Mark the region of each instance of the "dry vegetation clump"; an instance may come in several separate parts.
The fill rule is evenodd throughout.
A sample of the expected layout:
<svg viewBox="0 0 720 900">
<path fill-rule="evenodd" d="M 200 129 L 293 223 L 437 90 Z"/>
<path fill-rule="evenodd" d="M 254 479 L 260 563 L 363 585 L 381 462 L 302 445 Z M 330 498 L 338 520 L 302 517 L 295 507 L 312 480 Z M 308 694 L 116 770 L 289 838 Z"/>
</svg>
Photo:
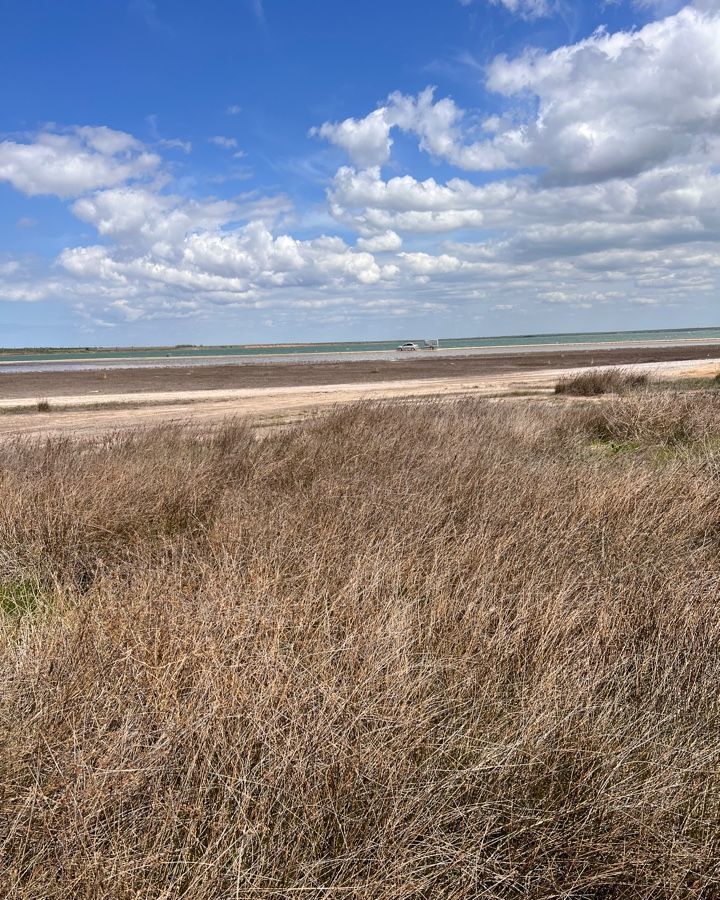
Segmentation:
<svg viewBox="0 0 720 900">
<path fill-rule="evenodd" d="M 585 427 L 599 439 L 625 444 L 634 444 L 640 447 L 688 447 L 694 450 L 703 449 L 706 443 L 716 443 L 720 437 L 720 398 L 715 391 L 687 392 L 662 391 L 656 394 L 641 393 L 628 395 L 621 400 L 615 399 L 585 412 Z"/>
<path fill-rule="evenodd" d="M 597 368 L 584 371 L 577 374 L 564 376 L 559 379 L 555 386 L 555 393 L 576 396 L 593 396 L 611 393 L 621 393 L 647 385 L 649 381 L 647 374 L 614 368 Z"/>
<path fill-rule="evenodd" d="M 720 881 L 720 455 L 707 434 L 720 432 L 717 410 L 696 398 L 688 440 L 702 439 L 701 450 L 661 464 L 648 454 L 594 454 L 594 423 L 585 407 L 479 402 L 351 407 L 259 441 L 239 422 L 211 434 L 175 427 L 108 437 L 106 441 L 0 444 L 0 896 L 22 900 L 89 898 L 383 898 L 716 898 Z M 626 397 L 604 408 L 608 422 L 654 440 L 653 397 Z"/>
</svg>

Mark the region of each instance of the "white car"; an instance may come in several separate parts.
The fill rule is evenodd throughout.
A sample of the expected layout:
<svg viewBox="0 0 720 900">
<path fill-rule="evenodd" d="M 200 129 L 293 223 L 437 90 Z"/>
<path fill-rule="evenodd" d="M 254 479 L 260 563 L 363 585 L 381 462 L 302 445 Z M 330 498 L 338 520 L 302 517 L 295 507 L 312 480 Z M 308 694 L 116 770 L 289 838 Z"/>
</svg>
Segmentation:
<svg viewBox="0 0 720 900">
<path fill-rule="evenodd" d="M 399 351 L 415 351 L 419 349 L 419 347 L 416 343 L 412 342 L 407 342 L 398 346 L 397 349 Z"/>
</svg>

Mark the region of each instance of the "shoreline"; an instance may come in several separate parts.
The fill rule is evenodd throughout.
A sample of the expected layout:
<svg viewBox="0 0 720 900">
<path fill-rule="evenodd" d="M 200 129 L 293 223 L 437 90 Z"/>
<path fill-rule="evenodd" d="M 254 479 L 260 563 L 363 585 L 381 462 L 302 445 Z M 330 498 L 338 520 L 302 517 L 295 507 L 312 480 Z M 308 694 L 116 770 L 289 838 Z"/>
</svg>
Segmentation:
<svg viewBox="0 0 720 900">
<path fill-rule="evenodd" d="M 258 365 L 224 361 L 210 365 L 188 363 L 171 366 L 122 366 L 92 367 L 0 369 L 0 402 L 20 398 L 56 398 L 64 396 L 195 391 L 199 390 L 220 391 L 243 389 L 363 383 L 442 378 L 466 378 L 509 377 L 517 374 L 593 366 L 618 366 L 687 360 L 701 362 L 720 355 L 720 341 L 715 344 L 686 343 L 667 346 L 633 346 L 592 348 L 566 347 L 561 350 L 532 348 L 528 350 L 444 355 L 440 352 L 401 354 L 385 358 L 371 355 L 356 359 L 317 360 L 313 358 L 296 363 L 270 360 Z"/>
<path fill-rule="evenodd" d="M 248 350 L 258 350 L 274 348 L 281 350 L 293 350 L 310 347 L 332 347 L 347 344 L 362 344 L 369 347 L 373 345 L 400 344 L 406 341 L 422 342 L 424 338 L 397 337 L 380 340 L 354 341 L 311 341 L 297 342 L 218 344 L 196 344 L 186 343 L 170 345 L 123 345 L 113 346 L 101 345 L 93 347 L 82 346 L 38 347 L 0 347 L 0 356 L 12 354 L 48 354 L 65 352 L 86 353 L 106 352 L 110 353 L 121 352 L 136 353 L 146 351 L 156 351 L 165 353 L 169 351 Z M 452 342 L 470 340 L 493 341 L 536 339 L 547 337 L 603 336 L 629 334 L 661 335 L 720 331 L 720 324 L 671 328 L 655 328 L 621 331 L 570 332 L 505 334 L 469 337 L 449 336 L 438 340 Z M 715 337 L 687 338 L 679 337 L 666 339 L 681 342 L 687 340 L 720 340 L 720 334 Z M 493 345 L 466 345 L 470 348 L 489 346 L 526 346 L 513 344 Z M 585 344 L 589 341 L 574 341 L 567 344 Z M 328 351 L 333 352 L 363 352 L 359 351 Z"/>
<path fill-rule="evenodd" d="M 315 351 L 300 353 L 290 351 L 286 353 L 201 354 L 144 356 L 65 358 L 14 360 L 0 358 L 0 373 L 4 368 L 13 367 L 21 371 L 61 371 L 61 367 L 67 367 L 66 372 L 83 365 L 86 370 L 108 368 L 172 368 L 183 365 L 252 365 L 256 360 L 285 365 L 306 365 L 339 357 L 350 363 L 377 358 L 380 353 L 391 359 L 398 359 L 436 357 L 444 358 L 501 354 L 552 353 L 598 350 L 644 349 L 692 346 L 720 347 L 720 338 L 702 338 L 639 340 L 618 340 L 557 343 L 487 344 L 433 349 L 422 348 L 409 354 L 403 351 L 382 349 Z M 323 346 L 301 344 L 293 346 Z M 290 345 L 266 345 L 286 347 Z"/>
<path fill-rule="evenodd" d="M 387 402 L 416 403 L 424 401 L 443 403 L 469 398 L 498 402 L 522 399 L 526 402 L 568 402 L 567 398 L 554 396 L 554 386 L 562 376 L 587 371 L 587 367 L 548 367 L 503 371 L 448 374 L 444 377 L 392 378 L 369 381 L 282 385 L 204 390 L 179 390 L 115 393 L 86 392 L 78 395 L 55 397 L 41 412 L 36 401 L 29 398 L 0 399 L 0 440 L 26 435 L 44 439 L 61 435 L 94 438 L 118 430 L 154 427 L 182 423 L 202 428 L 213 428 L 230 418 L 241 418 L 257 430 L 285 426 L 330 409 L 356 402 Z M 627 364 L 622 368 L 650 374 L 656 382 L 713 377 L 720 369 L 720 356 L 710 358 Z"/>
<path fill-rule="evenodd" d="M 249 400 L 266 396 L 289 397 L 312 392 L 318 395 L 352 391 L 371 394 L 399 391 L 412 393 L 417 390 L 423 395 L 451 391 L 498 392 L 521 385 L 539 391 L 547 391 L 554 380 L 567 375 L 573 375 L 588 371 L 587 367 L 541 369 L 504 376 L 497 374 L 473 377 L 469 376 L 385 380 L 376 382 L 332 383 L 313 385 L 300 384 L 266 388 L 261 387 L 243 388 L 153 391 L 122 394 L 100 394 L 88 393 L 72 396 L 58 396 L 52 406 L 54 411 L 77 409 L 127 409 L 160 404 L 189 403 L 201 403 L 211 401 Z M 688 377 L 688 373 L 695 370 L 700 373 L 709 367 L 720 371 L 720 356 L 712 359 L 696 361 L 679 360 L 662 362 L 630 364 L 627 368 L 632 371 L 645 373 L 661 380 L 676 377 Z M 25 409 L 33 405 L 32 397 L 0 399 L 0 414 Z"/>
</svg>

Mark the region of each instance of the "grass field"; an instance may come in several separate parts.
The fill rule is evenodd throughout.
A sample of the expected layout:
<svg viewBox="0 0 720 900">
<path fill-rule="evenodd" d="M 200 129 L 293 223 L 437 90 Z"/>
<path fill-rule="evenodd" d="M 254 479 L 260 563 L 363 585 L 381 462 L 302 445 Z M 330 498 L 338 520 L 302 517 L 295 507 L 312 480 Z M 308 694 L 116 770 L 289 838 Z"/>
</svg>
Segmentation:
<svg viewBox="0 0 720 900">
<path fill-rule="evenodd" d="M 717 898 L 720 875 L 720 392 L 651 391 L 643 386 L 598 399 L 357 405 L 260 438 L 239 421 L 208 431 L 168 427 L 79 440 L 7 440 L 0 448 L 0 896 L 20 900 L 286 898 L 448 898 Z"/>
</svg>

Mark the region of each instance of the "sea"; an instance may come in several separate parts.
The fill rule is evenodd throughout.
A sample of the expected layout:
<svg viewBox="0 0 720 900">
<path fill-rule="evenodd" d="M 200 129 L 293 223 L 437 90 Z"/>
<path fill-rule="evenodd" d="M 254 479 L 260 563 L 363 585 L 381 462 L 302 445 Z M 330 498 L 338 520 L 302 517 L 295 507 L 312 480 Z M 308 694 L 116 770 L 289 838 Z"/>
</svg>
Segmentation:
<svg viewBox="0 0 720 900">
<path fill-rule="evenodd" d="M 97 369 L 113 367 L 154 367 L 225 364 L 230 363 L 260 364 L 381 359 L 392 360 L 407 357 L 406 353 L 398 352 L 398 345 L 407 341 L 415 341 L 422 349 L 426 339 L 408 337 L 389 341 L 259 345 L 194 346 L 157 347 L 48 349 L 25 351 L 0 349 L 0 372 L 78 369 Z M 443 356 L 458 356 L 499 353 L 511 348 L 520 352 L 539 348 L 563 350 L 576 346 L 585 349 L 621 347 L 631 344 L 639 346 L 664 346 L 687 342 L 720 344 L 720 327 L 683 329 L 512 335 L 491 337 L 441 338 L 436 353 Z"/>
</svg>

